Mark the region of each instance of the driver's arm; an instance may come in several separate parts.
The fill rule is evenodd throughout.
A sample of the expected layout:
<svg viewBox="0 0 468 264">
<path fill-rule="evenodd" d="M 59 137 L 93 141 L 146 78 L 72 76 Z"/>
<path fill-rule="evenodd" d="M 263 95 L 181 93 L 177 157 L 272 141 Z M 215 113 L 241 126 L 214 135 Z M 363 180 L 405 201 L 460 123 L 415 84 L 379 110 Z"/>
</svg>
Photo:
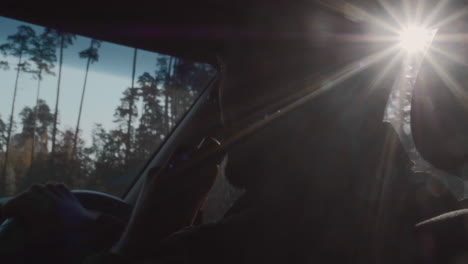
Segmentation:
<svg viewBox="0 0 468 264">
<path fill-rule="evenodd" d="M 195 162 L 202 157 L 219 146 L 219 142 L 208 139 L 205 144 L 192 152 L 190 160 L 186 161 L 179 160 L 177 154 L 165 165 L 161 168 L 155 168 L 149 173 L 129 223 L 122 237 L 112 251 L 135 259 L 150 255 L 161 241 L 184 228 L 192 225 L 196 217 L 215 181 L 218 174 L 218 165 L 223 157 L 204 158 L 202 162 Z M 173 164 L 173 160 L 176 165 L 172 168 L 167 164 Z"/>
</svg>

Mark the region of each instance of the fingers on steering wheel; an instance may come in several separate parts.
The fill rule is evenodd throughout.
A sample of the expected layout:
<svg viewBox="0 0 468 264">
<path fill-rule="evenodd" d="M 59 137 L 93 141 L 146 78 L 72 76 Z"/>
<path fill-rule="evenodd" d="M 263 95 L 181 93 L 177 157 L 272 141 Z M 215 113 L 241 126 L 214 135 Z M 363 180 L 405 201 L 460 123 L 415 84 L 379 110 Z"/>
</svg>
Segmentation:
<svg viewBox="0 0 468 264">
<path fill-rule="evenodd" d="M 7 218 L 12 217 L 19 214 L 19 212 L 23 206 L 30 195 L 27 191 L 20 194 L 13 198 L 3 205 L 2 209 L 2 213 L 3 217 Z"/>
<path fill-rule="evenodd" d="M 44 187 L 53 194 L 60 198 L 70 196 L 70 191 L 66 188 L 64 184 L 60 183 L 49 183 Z"/>
<path fill-rule="evenodd" d="M 57 183 L 55 187 L 64 195 L 67 196 L 73 196 L 71 192 L 66 186 L 65 184 L 61 183 L 58 184 Z"/>
<path fill-rule="evenodd" d="M 16 196 L 3 205 L 1 209 L 2 211 L 2 216 L 7 218 L 22 215 L 24 212 L 33 209 L 30 207 L 36 205 L 40 207 L 49 206 L 54 203 L 52 202 L 67 196 L 72 196 L 71 192 L 68 189 L 65 185 L 57 183 L 49 183 L 45 185 L 40 184 L 36 184 L 32 185 L 29 189 Z"/>
<path fill-rule="evenodd" d="M 61 195 L 57 193 L 56 192 L 52 186 L 51 188 L 51 184 L 47 184 L 45 185 L 34 185 L 30 188 L 33 195 L 41 195 L 46 198 L 50 199 L 55 200 L 59 199 Z"/>
<path fill-rule="evenodd" d="M 42 186 L 36 184 L 31 186 L 28 190 L 24 191 L 7 202 L 2 208 L 4 217 L 9 218 L 7 217 L 12 217 L 22 215 L 23 210 L 29 210 L 31 206 L 31 201 L 38 201 L 44 195 L 42 192 Z"/>
<path fill-rule="evenodd" d="M 56 184 L 48 183 L 45 186 L 45 191 L 59 198 L 63 196 L 63 194 L 58 190 L 57 189 L 55 185 Z"/>
</svg>

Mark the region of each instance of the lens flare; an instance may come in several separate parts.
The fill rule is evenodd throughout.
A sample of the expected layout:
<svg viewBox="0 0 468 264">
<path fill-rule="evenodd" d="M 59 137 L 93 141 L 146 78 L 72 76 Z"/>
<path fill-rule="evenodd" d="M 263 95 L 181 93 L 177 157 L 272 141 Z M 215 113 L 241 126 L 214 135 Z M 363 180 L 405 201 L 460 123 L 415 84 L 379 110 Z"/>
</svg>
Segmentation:
<svg viewBox="0 0 468 264">
<path fill-rule="evenodd" d="M 413 25 L 406 28 L 400 33 L 399 42 L 400 47 L 404 50 L 410 53 L 414 53 L 423 51 L 427 47 L 431 40 L 431 34 L 430 30 L 423 28 L 425 27 L 415 26 Z"/>
</svg>

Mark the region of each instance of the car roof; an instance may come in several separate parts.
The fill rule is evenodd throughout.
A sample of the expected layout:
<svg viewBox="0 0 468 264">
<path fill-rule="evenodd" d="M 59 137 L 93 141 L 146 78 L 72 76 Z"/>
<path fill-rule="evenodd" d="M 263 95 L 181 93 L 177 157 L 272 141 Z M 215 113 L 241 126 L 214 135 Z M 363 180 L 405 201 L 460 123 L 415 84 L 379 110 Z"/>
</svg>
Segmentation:
<svg viewBox="0 0 468 264">
<path fill-rule="evenodd" d="M 305 10 L 318 7 L 315 0 L 309 1 L 269 1 L 263 0 L 243 1 L 215 1 L 211 0 L 193 1 L 130 1 L 96 2 L 82 1 L 71 4 L 67 0 L 57 4 L 51 1 L 41 1 L 29 2 L 8 0 L 0 9 L 0 15 L 40 25 L 120 44 L 171 55 L 202 62 L 216 64 L 217 60 L 216 55 L 226 42 L 238 37 L 255 26 L 249 18 L 257 13 L 284 13 L 288 9 Z"/>
</svg>

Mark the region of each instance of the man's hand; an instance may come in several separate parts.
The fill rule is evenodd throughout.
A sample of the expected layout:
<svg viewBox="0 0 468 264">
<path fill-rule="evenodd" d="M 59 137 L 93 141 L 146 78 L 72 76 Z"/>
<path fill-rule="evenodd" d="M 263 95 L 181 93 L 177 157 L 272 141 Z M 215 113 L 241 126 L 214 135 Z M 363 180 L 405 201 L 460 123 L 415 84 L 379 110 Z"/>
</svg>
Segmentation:
<svg viewBox="0 0 468 264">
<path fill-rule="evenodd" d="M 31 241 L 37 241 L 40 243 L 58 238 L 67 232 L 72 231 L 77 231 L 86 226 L 89 222 L 93 221 L 93 216 L 89 211 L 84 208 L 78 200 L 64 184 L 52 184 L 50 183 L 45 185 L 33 185 L 26 191 L 13 198 L 3 206 L 3 216 L 6 218 L 13 217 L 23 222 L 30 234 Z"/>
</svg>

